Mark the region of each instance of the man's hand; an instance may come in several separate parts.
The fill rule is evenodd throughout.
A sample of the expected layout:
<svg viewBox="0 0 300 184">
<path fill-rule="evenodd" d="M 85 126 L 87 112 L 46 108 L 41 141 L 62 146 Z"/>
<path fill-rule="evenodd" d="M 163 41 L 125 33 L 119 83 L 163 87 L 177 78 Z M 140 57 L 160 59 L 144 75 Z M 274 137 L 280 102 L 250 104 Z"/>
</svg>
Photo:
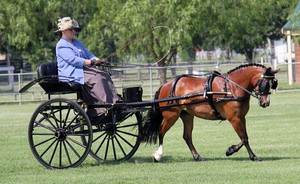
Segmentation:
<svg viewBox="0 0 300 184">
<path fill-rule="evenodd" d="M 105 59 L 94 59 L 96 60 L 91 60 L 91 66 L 97 66 L 106 65 L 107 64 Z"/>
</svg>

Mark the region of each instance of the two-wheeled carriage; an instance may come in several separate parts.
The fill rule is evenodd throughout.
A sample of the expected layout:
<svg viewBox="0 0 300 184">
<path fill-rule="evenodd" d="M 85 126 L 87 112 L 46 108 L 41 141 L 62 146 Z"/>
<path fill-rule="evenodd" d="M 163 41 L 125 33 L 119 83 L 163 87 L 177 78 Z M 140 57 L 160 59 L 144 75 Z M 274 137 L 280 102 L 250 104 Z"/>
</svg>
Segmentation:
<svg viewBox="0 0 300 184">
<path fill-rule="evenodd" d="M 56 62 L 48 62 L 40 65 L 38 69 L 38 79 L 32 82 L 20 90 L 21 93 L 25 91 L 35 83 L 38 82 L 48 95 L 48 100 L 40 105 L 35 111 L 32 116 L 29 125 L 28 134 L 29 144 L 32 151 L 37 160 L 43 165 L 48 168 L 56 168 L 60 169 L 77 166 L 84 161 L 88 154 L 98 160 L 122 160 L 129 159 L 136 151 L 140 145 L 141 115 L 142 108 L 129 106 L 130 102 L 141 101 L 142 91 L 141 87 L 123 88 L 123 102 L 114 104 L 98 104 L 91 106 L 84 103 L 81 99 L 81 85 L 77 83 L 58 82 L 58 78 Z M 102 107 L 107 109 L 107 113 L 94 119 L 88 117 L 86 112 L 87 108 L 94 108 L 97 107 Z M 61 97 L 62 94 L 68 94 L 71 93 L 76 93 L 76 100 L 73 100 Z M 59 95 L 59 98 L 50 98 L 54 95 Z"/>
<path fill-rule="evenodd" d="M 77 166 L 83 162 L 88 154 L 98 160 L 123 160 L 131 158 L 137 150 L 141 142 L 155 142 L 159 136 L 159 149 L 152 154 L 155 161 L 159 161 L 163 154 L 163 137 L 179 117 L 184 122 L 184 138 L 195 160 L 200 161 L 204 160 L 197 152 L 192 143 L 193 117 L 196 116 L 200 118 L 214 120 L 228 120 L 239 135 L 241 142 L 228 148 L 226 155 L 229 156 L 236 152 L 244 145 L 248 151 L 250 159 L 256 161 L 261 160 L 252 151 L 249 145 L 246 129 L 246 124 L 245 116 L 249 109 L 249 102 L 250 96 L 256 97 L 259 101 L 260 106 L 266 107 L 270 104 L 269 97 L 271 89 L 276 89 L 278 83 L 274 75 L 279 71 L 256 64 L 242 65 L 224 74 L 212 72 L 206 79 L 188 75 L 178 76 L 161 87 L 157 92 L 153 101 L 142 101 L 142 88 L 136 87 L 123 89 L 123 101 L 119 103 L 88 105 L 81 100 L 80 84 L 69 82 L 58 82 L 57 66 L 55 62 L 41 64 L 38 69 L 38 78 L 21 89 L 20 93 L 24 92 L 34 84 L 38 82 L 48 95 L 49 100 L 43 103 L 36 109 L 31 118 L 28 131 L 29 145 L 36 159 L 45 167 L 62 169 Z M 103 107 L 107 109 L 107 113 L 94 119 L 90 118 L 86 113 L 87 108 Z M 61 97 L 51 99 L 51 95 L 60 95 L 70 93 L 77 93 L 76 101 Z M 146 116 L 142 117 L 143 111 L 149 111 Z"/>
</svg>

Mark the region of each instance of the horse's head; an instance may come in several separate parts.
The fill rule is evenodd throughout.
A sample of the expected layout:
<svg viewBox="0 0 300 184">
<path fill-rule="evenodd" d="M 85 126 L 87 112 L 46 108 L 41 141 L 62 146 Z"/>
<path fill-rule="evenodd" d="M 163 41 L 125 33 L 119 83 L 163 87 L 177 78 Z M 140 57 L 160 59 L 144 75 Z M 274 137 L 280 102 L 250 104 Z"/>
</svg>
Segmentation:
<svg viewBox="0 0 300 184">
<path fill-rule="evenodd" d="M 275 74 L 280 70 L 272 70 L 269 66 L 261 75 L 256 84 L 254 88 L 255 95 L 258 97 L 259 101 L 259 105 L 264 108 L 269 106 L 270 104 L 270 94 L 271 89 L 275 89 L 274 90 L 277 88 L 278 82 L 276 78 L 275 79 Z"/>
</svg>

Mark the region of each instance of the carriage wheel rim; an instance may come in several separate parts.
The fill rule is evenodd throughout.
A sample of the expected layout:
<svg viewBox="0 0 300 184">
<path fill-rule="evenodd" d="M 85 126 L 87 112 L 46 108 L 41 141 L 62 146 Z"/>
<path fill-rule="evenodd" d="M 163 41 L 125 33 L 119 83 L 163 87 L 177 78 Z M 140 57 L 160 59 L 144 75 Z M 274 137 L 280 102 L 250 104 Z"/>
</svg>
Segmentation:
<svg viewBox="0 0 300 184">
<path fill-rule="evenodd" d="M 83 109 L 76 103 L 70 100 L 61 98 L 57 99 L 52 99 L 45 102 L 38 107 L 32 116 L 29 127 L 28 132 L 29 144 L 32 152 L 38 161 L 47 168 L 52 169 L 63 169 L 71 167 L 76 167 L 82 163 L 90 152 L 90 148 L 92 144 L 92 128 L 88 117 Z M 55 106 L 57 103 L 67 108 L 64 109 L 57 105 L 54 114 L 53 112 L 49 113 L 44 112 L 47 107 L 51 110 L 51 106 Z M 68 119 L 71 110 L 73 114 L 73 109 L 75 113 L 79 113 L 79 115 L 72 119 Z M 63 109 L 69 113 L 65 116 L 59 116 L 59 109 Z M 81 136 L 87 136 L 87 144 L 81 143 Z M 76 126 L 64 126 L 69 121 L 73 122 Z M 86 127 L 86 131 L 82 132 L 80 127 Z M 84 122 L 81 124 L 75 119 L 79 119 Z M 50 146 L 46 145 L 49 141 Z M 46 148 L 41 149 L 42 145 Z"/>
</svg>

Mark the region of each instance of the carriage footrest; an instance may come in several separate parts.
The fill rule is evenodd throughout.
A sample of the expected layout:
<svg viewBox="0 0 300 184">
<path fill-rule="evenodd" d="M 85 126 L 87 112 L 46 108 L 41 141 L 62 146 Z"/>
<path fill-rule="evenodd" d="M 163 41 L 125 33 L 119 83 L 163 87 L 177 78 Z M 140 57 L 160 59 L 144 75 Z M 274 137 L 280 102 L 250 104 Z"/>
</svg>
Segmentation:
<svg viewBox="0 0 300 184">
<path fill-rule="evenodd" d="M 92 125 L 95 125 L 109 123 L 113 121 L 113 118 L 112 111 L 110 111 L 106 114 L 103 114 L 99 116 L 91 118 L 90 119 Z M 128 118 L 130 116 L 134 114 L 133 112 L 128 112 L 120 109 L 116 111 L 116 122 L 121 122 Z"/>
</svg>

